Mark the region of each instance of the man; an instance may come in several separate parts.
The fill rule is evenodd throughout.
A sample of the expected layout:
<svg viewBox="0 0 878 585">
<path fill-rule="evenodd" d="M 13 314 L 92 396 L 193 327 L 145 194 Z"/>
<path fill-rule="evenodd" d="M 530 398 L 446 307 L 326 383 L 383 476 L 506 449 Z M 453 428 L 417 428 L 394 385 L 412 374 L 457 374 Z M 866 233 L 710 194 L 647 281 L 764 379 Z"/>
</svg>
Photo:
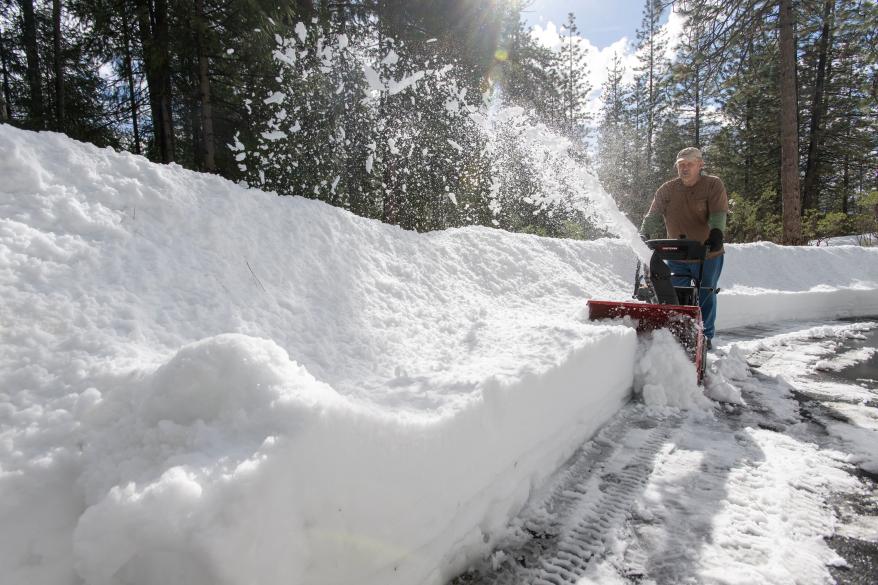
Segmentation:
<svg viewBox="0 0 878 585">
<path fill-rule="evenodd" d="M 689 147 L 679 151 L 675 164 L 678 177 L 663 184 L 656 192 L 650 208 L 642 223 L 640 233 L 645 236 L 650 236 L 661 229 L 663 219 L 668 239 L 684 238 L 704 242 L 708 249 L 701 276 L 701 288 L 699 298 L 708 350 L 712 348 L 712 339 L 715 333 L 716 297 L 712 289 L 716 289 L 723 264 L 723 242 L 728 210 L 728 197 L 721 179 L 715 176 L 702 174 L 704 163 L 701 151 L 697 148 Z M 667 261 L 668 266 L 675 275 L 672 282 L 676 286 L 685 286 L 698 275 L 698 263 Z"/>
</svg>

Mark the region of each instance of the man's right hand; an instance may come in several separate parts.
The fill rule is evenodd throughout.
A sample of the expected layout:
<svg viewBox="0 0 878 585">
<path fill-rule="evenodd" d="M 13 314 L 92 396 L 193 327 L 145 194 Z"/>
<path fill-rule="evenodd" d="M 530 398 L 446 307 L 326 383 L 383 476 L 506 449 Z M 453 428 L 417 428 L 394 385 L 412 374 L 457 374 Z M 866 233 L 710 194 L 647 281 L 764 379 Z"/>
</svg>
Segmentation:
<svg viewBox="0 0 878 585">
<path fill-rule="evenodd" d="M 708 238 L 704 243 L 707 247 L 709 251 L 713 252 L 722 250 L 723 246 L 724 238 L 723 232 L 718 228 L 714 228 L 710 230 Z"/>
</svg>

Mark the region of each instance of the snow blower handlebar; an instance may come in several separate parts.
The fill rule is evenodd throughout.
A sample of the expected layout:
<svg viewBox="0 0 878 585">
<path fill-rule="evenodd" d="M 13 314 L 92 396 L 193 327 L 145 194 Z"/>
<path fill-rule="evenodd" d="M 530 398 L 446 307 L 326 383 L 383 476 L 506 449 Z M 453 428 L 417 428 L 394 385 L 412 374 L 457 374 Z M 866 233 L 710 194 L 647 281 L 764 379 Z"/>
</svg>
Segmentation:
<svg viewBox="0 0 878 585">
<path fill-rule="evenodd" d="M 707 250 L 706 246 L 698 241 L 683 238 L 679 239 L 664 239 L 646 240 L 646 244 L 653 252 L 650 260 L 649 269 L 644 271 L 645 286 L 642 285 L 640 276 L 641 264 L 638 262 L 635 278 L 635 289 L 633 297 L 639 300 L 661 304 L 680 305 L 681 301 L 671 280 L 674 275 L 664 261 L 682 261 L 695 262 L 702 266 L 706 256 Z M 702 270 L 699 270 L 694 289 L 700 290 Z"/>
<path fill-rule="evenodd" d="M 692 261 L 703 262 L 706 256 L 707 249 L 704 244 L 694 240 L 684 239 L 655 239 L 646 241 L 646 244 L 653 252 L 654 256 L 658 255 L 660 260 L 665 260 Z"/>
</svg>

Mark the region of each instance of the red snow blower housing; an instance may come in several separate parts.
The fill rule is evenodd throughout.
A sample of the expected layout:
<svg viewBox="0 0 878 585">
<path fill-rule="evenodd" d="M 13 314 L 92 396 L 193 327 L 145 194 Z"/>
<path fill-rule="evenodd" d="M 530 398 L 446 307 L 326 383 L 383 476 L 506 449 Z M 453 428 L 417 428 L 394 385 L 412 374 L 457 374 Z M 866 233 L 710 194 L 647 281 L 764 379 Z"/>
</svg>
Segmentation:
<svg viewBox="0 0 878 585">
<path fill-rule="evenodd" d="M 671 279 L 675 276 L 664 261 L 669 260 L 696 262 L 702 268 L 707 250 L 704 244 L 693 240 L 681 239 L 660 239 L 646 241 L 647 246 L 653 251 L 648 270 L 641 270 L 642 266 L 638 260 L 635 278 L 635 287 L 633 296 L 638 302 L 628 302 L 588 300 L 589 320 L 631 318 L 639 334 L 659 329 L 668 329 L 684 348 L 696 367 L 698 385 L 703 383 L 706 360 L 705 356 L 706 346 L 698 297 L 701 281 L 701 268 L 697 271 L 699 278 L 690 280 L 690 286 L 674 286 Z"/>
</svg>

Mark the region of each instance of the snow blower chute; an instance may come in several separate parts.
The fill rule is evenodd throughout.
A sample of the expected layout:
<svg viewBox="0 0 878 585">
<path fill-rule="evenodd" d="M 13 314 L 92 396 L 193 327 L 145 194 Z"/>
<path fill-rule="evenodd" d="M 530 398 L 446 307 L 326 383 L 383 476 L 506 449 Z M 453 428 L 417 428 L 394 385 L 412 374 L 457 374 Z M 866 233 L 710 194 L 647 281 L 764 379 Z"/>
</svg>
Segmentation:
<svg viewBox="0 0 878 585">
<path fill-rule="evenodd" d="M 647 246 L 653 251 L 648 270 L 641 270 L 642 266 L 638 260 L 635 278 L 634 302 L 588 300 L 590 320 L 615 319 L 629 317 L 640 334 L 658 329 L 668 329 L 684 348 L 696 367 L 697 381 L 700 385 L 704 379 L 706 342 L 703 332 L 703 324 L 698 299 L 701 270 L 697 270 L 700 278 L 690 280 L 690 286 L 674 286 L 671 279 L 674 275 L 664 261 L 673 260 L 695 262 L 703 266 L 707 248 L 700 242 L 684 239 L 661 239 L 646 241 Z"/>
</svg>

